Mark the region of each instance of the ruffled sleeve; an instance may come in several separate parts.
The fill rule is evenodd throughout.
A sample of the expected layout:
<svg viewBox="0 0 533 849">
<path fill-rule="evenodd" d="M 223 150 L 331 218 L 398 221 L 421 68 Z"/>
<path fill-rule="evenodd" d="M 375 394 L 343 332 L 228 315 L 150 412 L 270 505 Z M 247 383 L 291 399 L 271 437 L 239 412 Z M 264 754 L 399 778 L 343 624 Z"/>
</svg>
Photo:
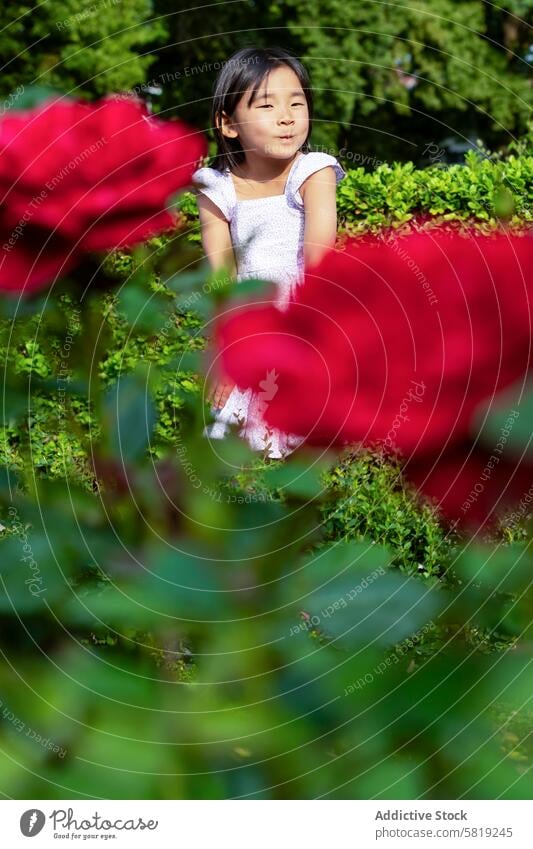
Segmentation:
<svg viewBox="0 0 533 849">
<path fill-rule="evenodd" d="M 228 175 L 213 168 L 204 167 L 197 170 L 193 175 L 193 184 L 197 192 L 206 195 L 221 211 L 228 222 L 232 219 L 234 205 L 232 195 L 228 181 Z"/>
<path fill-rule="evenodd" d="M 287 193 L 290 200 L 299 207 L 303 207 L 303 200 L 299 191 L 300 188 L 306 179 L 312 174 L 326 167 L 331 166 L 334 168 L 337 184 L 342 180 L 346 173 L 335 157 L 329 154 L 321 152 L 310 152 L 301 156 L 290 176 L 287 187 Z"/>
</svg>

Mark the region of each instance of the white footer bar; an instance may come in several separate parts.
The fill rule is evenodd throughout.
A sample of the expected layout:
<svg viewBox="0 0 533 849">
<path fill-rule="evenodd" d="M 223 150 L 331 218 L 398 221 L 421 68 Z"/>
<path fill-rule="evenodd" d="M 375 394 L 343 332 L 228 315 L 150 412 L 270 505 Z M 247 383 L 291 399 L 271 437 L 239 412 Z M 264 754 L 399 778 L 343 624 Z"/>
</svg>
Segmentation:
<svg viewBox="0 0 533 849">
<path fill-rule="evenodd" d="M 68 844 L 126 847 L 181 847 L 207 849 L 283 849 L 287 847 L 338 846 L 365 849 L 370 846 L 383 847 L 469 847 L 473 849 L 488 846 L 504 849 L 530 849 L 533 845 L 531 830 L 531 803 L 526 801 L 366 801 L 362 800 L 318 801 L 153 801 L 146 800 L 84 801 L 6 801 L 1 802 L 3 845 L 7 847 L 17 846 L 47 847 Z"/>
</svg>

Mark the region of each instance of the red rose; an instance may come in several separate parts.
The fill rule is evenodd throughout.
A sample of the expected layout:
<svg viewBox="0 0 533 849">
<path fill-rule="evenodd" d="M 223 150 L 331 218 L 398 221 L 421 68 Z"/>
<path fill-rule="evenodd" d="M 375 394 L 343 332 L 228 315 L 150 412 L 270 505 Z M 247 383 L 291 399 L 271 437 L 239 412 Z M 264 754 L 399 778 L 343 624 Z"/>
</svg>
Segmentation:
<svg viewBox="0 0 533 849">
<path fill-rule="evenodd" d="M 199 160 L 206 152 L 205 140 L 198 132 L 177 121 L 165 122 L 149 116 L 141 102 L 135 99 L 109 97 L 93 104 L 63 100 L 49 101 L 32 110 L 8 113 L 0 122 L 0 240 L 0 288 L 9 291 L 34 290 L 73 266 L 82 252 L 113 249 L 132 245 L 172 226 L 175 220 L 165 206 L 170 196 L 188 185 Z"/>
<path fill-rule="evenodd" d="M 527 494 L 533 482 L 533 468 L 526 462 L 519 462 L 516 458 L 506 457 L 507 451 L 495 454 L 485 448 L 466 442 L 452 450 L 448 450 L 430 460 L 417 462 L 415 457 L 406 464 L 405 472 L 410 481 L 429 497 L 435 501 L 445 515 L 463 526 L 478 526 L 500 514 L 509 513 Z"/>
<path fill-rule="evenodd" d="M 278 390 L 263 414 L 270 425 L 305 436 L 310 445 L 361 443 L 401 452 L 412 463 L 435 471 L 434 460 L 443 452 L 455 453 L 468 439 L 474 409 L 530 369 L 532 241 L 530 237 L 465 235 L 434 230 L 384 242 L 375 236 L 350 241 L 343 252 L 331 251 L 318 266 L 311 270 L 285 313 L 270 305 L 255 304 L 227 315 L 218 323 L 217 338 L 224 372 L 240 386 L 255 388 L 272 368 L 277 374 Z M 438 497 L 420 466 L 416 480 Z"/>
</svg>

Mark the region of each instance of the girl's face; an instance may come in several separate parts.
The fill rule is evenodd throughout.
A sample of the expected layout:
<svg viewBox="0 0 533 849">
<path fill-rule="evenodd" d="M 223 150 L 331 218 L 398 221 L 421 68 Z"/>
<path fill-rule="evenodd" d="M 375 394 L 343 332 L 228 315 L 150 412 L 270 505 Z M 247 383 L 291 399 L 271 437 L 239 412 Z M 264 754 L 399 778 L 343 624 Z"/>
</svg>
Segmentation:
<svg viewBox="0 0 533 849">
<path fill-rule="evenodd" d="M 288 66 L 279 66 L 268 73 L 257 90 L 253 102 L 248 106 L 251 89 L 244 93 L 239 102 L 232 117 L 223 116 L 221 130 L 229 138 L 238 138 L 245 154 L 251 151 L 260 156 L 279 159 L 289 159 L 300 149 L 307 139 L 309 122 L 309 114 L 306 98 L 296 74 Z"/>
</svg>

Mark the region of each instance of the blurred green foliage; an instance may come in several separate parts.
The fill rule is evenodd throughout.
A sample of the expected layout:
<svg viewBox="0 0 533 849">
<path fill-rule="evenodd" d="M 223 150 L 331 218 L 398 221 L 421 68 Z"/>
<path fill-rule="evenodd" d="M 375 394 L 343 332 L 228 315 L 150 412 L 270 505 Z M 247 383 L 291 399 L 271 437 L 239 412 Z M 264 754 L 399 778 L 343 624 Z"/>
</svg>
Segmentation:
<svg viewBox="0 0 533 849">
<path fill-rule="evenodd" d="M 401 467 L 372 452 L 347 451 L 340 457 L 303 450 L 282 463 L 256 456 L 236 434 L 211 445 L 201 434 L 210 414 L 204 399 L 204 357 L 215 309 L 234 295 L 202 262 L 195 199 L 189 192 L 177 201 L 189 229 L 166 234 L 137 249 L 86 262 L 45 296 L 0 300 L 0 348 L 4 361 L 0 485 L 1 616 L 0 725 L 0 791 L 14 798 L 530 798 L 531 727 L 531 506 L 527 501 L 488 539 L 464 540 L 402 482 Z M 283 44 L 304 58 L 318 87 L 315 145 L 323 144 L 349 168 L 366 151 L 368 167 L 351 169 L 338 190 L 341 238 L 348 233 L 408 226 L 418 214 L 491 228 L 502 221 L 516 228 L 532 221 L 530 136 L 511 146 L 510 155 L 470 154 L 464 167 L 444 167 L 446 149 L 439 141 L 450 126 L 499 144 L 526 130 L 528 83 L 522 69 L 528 31 L 511 14 L 527 16 L 531 2 L 471 3 L 360 4 L 247 1 L 189 9 L 166 1 L 96 4 L 83 12 L 69 0 L 53 1 L 36 13 L 19 3 L 9 8 L 0 48 L 5 64 L 2 91 L 21 105 L 30 81 L 95 97 L 110 90 L 139 88 L 152 75 L 154 106 L 205 126 L 216 65 L 244 43 Z M 383 151 L 391 158 L 431 161 L 430 168 L 377 162 Z M 486 420 L 488 435 L 508 412 L 501 408 Z M 310 14 L 324 25 L 309 28 Z"/>
<path fill-rule="evenodd" d="M 210 412 L 203 402 L 202 359 L 213 311 L 233 293 L 217 287 L 198 250 L 180 235 L 168 234 L 134 251 L 112 255 L 101 265 L 79 270 L 47 297 L 1 302 L 7 404 L 4 408 L 4 471 L 0 480 L 2 577 L 0 725 L 0 786 L 13 797 L 40 798 L 443 798 L 530 798 L 527 701 L 531 682 L 526 653 L 531 627 L 531 535 L 515 532 L 484 543 L 463 540 L 439 522 L 437 514 L 402 483 L 400 468 L 373 454 L 297 452 L 282 463 L 259 457 L 236 435 L 211 444 L 201 434 Z M 77 296 L 84 273 L 93 280 L 82 300 Z M 202 317 L 195 310 L 198 295 L 202 297 Z"/>
</svg>

